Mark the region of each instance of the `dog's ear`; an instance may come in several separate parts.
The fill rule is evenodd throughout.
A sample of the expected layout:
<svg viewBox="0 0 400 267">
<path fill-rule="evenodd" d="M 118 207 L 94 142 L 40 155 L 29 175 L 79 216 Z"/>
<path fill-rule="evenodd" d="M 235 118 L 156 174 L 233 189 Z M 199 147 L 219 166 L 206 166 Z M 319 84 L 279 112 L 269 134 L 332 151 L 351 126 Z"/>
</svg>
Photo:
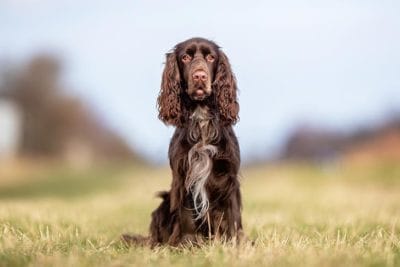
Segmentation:
<svg viewBox="0 0 400 267">
<path fill-rule="evenodd" d="M 231 125 L 236 123 L 239 118 L 238 114 L 239 110 L 239 105 L 237 101 L 237 89 L 236 80 L 233 73 L 228 59 L 226 55 L 221 51 L 219 51 L 219 56 L 216 75 L 212 86 L 216 96 L 216 100 L 220 116 L 220 119 L 224 125 Z"/>
<path fill-rule="evenodd" d="M 166 61 L 165 66 L 162 77 L 161 88 L 157 101 L 157 105 L 159 113 L 158 118 L 168 125 L 172 125 L 177 126 L 181 125 L 182 113 L 181 101 L 180 97 L 181 91 L 181 83 L 178 65 L 175 53 L 171 52 L 166 54 Z"/>
</svg>

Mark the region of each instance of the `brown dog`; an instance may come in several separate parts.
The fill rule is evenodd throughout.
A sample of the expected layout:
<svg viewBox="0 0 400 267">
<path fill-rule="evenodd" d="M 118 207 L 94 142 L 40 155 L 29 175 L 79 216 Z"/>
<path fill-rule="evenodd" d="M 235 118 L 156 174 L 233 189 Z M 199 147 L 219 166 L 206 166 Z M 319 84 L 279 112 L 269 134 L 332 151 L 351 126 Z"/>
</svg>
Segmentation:
<svg viewBox="0 0 400 267">
<path fill-rule="evenodd" d="M 161 90 L 158 99 L 159 118 L 165 123 L 177 127 L 169 145 L 169 159 L 173 177 L 170 191 L 158 193 L 162 200 L 161 204 L 152 214 L 149 237 L 145 237 L 125 235 L 123 239 L 130 243 L 147 243 L 153 246 L 160 244 L 178 245 L 184 242 L 197 242 L 204 239 L 219 238 L 226 240 L 239 238 L 242 234 L 241 209 L 241 196 L 238 175 L 240 163 L 240 155 L 238 142 L 232 127 L 237 122 L 239 107 L 237 100 L 237 91 L 236 82 L 227 57 L 214 42 L 201 38 L 193 38 L 176 45 L 173 51 L 167 54 L 167 58 L 162 78 Z"/>
</svg>

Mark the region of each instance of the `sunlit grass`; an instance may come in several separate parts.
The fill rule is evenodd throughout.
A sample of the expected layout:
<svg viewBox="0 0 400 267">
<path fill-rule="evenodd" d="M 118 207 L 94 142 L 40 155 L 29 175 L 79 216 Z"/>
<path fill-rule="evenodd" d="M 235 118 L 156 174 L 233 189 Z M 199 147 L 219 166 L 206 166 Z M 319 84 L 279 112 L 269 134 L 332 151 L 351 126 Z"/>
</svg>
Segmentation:
<svg viewBox="0 0 400 267">
<path fill-rule="evenodd" d="M 165 247 L 154 249 L 135 247 L 127 248 L 119 240 L 120 234 L 128 232 L 146 234 L 150 220 L 150 213 L 160 202 L 154 198 L 154 192 L 169 188 L 170 174 L 168 168 L 154 169 L 143 167 L 113 167 L 97 168 L 92 171 L 73 171 L 62 168 L 42 173 L 39 178 L 18 179 L 15 184 L 0 185 L 0 266 L 220 266 L 400 266 L 400 167 L 392 165 L 372 168 L 328 167 L 314 167 L 288 164 L 277 166 L 262 166 L 242 169 L 242 182 L 244 206 L 243 217 L 245 231 L 254 244 L 246 243 L 236 247 L 231 244 L 212 243 L 198 248 L 177 249 Z"/>
</svg>

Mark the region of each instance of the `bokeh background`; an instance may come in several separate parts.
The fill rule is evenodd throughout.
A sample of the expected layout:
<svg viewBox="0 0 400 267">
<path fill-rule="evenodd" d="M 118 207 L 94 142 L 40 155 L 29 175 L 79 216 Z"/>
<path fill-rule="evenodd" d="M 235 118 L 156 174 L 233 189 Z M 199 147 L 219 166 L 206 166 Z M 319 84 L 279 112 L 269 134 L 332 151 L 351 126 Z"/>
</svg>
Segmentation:
<svg viewBox="0 0 400 267">
<path fill-rule="evenodd" d="M 118 246 L 118 234 L 127 231 L 146 233 L 151 211 L 160 202 L 151 198 L 155 191 L 168 189 L 170 177 L 167 161 L 168 144 L 174 129 L 157 120 L 156 99 L 159 91 L 165 55 L 177 43 L 191 37 L 205 37 L 218 43 L 229 57 L 239 85 L 240 120 L 235 129 L 241 147 L 245 230 L 259 246 L 243 252 L 254 255 L 237 260 L 236 253 L 206 251 L 197 257 L 212 265 L 230 262 L 232 266 L 277 265 L 346 266 L 394 266 L 400 263 L 399 219 L 400 201 L 400 2 L 387 0 L 313 1 L 203 1 L 1 0 L 0 5 L 0 202 L 0 266 L 33 266 L 97 265 L 110 266 L 116 256 L 126 263 L 141 262 L 140 267 L 152 260 L 158 266 L 186 266 L 191 263 L 176 255 L 145 253 L 143 258 Z"/>
<path fill-rule="evenodd" d="M 18 123 L 22 128 L 18 141 L 19 150 L 55 149 L 47 146 L 63 146 L 64 151 L 87 142 L 74 134 L 91 135 L 65 122 L 88 125 L 77 120 L 96 120 L 97 127 L 106 128 L 122 140 L 136 154 L 153 163 L 165 163 L 168 144 L 172 131 L 157 120 L 155 101 L 158 93 L 165 54 L 178 42 L 194 36 L 201 36 L 216 41 L 229 56 L 237 77 L 240 92 L 241 120 L 236 129 L 245 162 L 291 156 L 317 157 L 321 154 L 334 157 L 366 135 L 374 135 L 375 131 L 398 119 L 400 100 L 399 4 L 394 1 L 327 1 L 323 3 L 312 1 L 279 1 L 223 2 L 205 1 L 198 5 L 189 2 L 85 1 L 7 0 L 0 3 L 0 54 L 2 78 L 1 83 L 2 99 L 14 102 L 22 114 L 22 121 Z M 299 152 L 296 143 L 307 142 L 305 135 L 309 135 L 312 142 L 323 142 L 325 146 L 303 144 L 306 151 Z M 63 144 L 42 144 L 34 139 L 41 138 L 50 142 Z M 53 104 L 58 108 L 57 112 L 47 112 Z M 65 137 L 55 137 L 68 130 L 80 133 L 64 133 Z M 94 130 L 92 135 L 103 134 L 103 130 Z M 79 113 L 92 114 L 84 119 Z M 28 124 L 41 129 L 29 130 Z M 46 115 L 53 116 L 53 121 L 49 118 L 39 118 Z M 66 129 L 47 131 L 53 127 Z M 37 143 L 34 149 L 28 142 Z"/>
</svg>

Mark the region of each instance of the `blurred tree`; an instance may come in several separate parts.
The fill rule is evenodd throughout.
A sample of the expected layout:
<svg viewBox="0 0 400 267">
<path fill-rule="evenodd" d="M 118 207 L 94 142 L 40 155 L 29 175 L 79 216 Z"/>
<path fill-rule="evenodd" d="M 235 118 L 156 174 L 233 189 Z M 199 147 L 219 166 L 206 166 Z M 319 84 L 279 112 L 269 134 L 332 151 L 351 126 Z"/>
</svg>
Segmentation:
<svg viewBox="0 0 400 267">
<path fill-rule="evenodd" d="M 379 124 L 357 129 L 353 132 L 345 134 L 329 129 L 304 125 L 296 128 L 291 134 L 287 140 L 281 155 L 281 159 L 290 160 L 327 163 L 341 159 L 347 162 L 365 164 L 375 162 L 400 162 L 400 113 L 391 113 L 389 119 Z"/>
<path fill-rule="evenodd" d="M 344 136 L 339 133 L 327 129 L 312 127 L 307 125 L 303 125 L 298 127 L 292 132 L 287 141 L 282 154 L 282 159 L 311 161 L 318 162 L 328 162 L 336 159 L 342 151 L 346 143 Z"/>
<path fill-rule="evenodd" d="M 363 165 L 380 162 L 399 164 L 400 160 L 400 113 L 392 112 L 387 120 L 381 124 L 376 126 L 358 130 L 349 137 L 351 141 L 351 146 L 348 146 L 344 154 L 344 160 L 347 162 L 359 164 Z"/>
<path fill-rule="evenodd" d="M 84 152 L 90 157 L 109 159 L 113 158 L 122 159 L 139 159 L 129 146 L 116 134 L 101 124 L 98 120 L 85 106 L 79 99 L 66 95 L 64 89 L 60 83 L 61 65 L 57 59 L 50 55 L 40 55 L 35 57 L 25 66 L 17 68 L 8 63 L 0 65 L 2 71 L 0 81 L 0 96 L 14 101 L 21 109 L 23 116 L 22 143 L 20 148 L 22 155 L 70 157 L 75 153 L 78 154 Z"/>
</svg>

